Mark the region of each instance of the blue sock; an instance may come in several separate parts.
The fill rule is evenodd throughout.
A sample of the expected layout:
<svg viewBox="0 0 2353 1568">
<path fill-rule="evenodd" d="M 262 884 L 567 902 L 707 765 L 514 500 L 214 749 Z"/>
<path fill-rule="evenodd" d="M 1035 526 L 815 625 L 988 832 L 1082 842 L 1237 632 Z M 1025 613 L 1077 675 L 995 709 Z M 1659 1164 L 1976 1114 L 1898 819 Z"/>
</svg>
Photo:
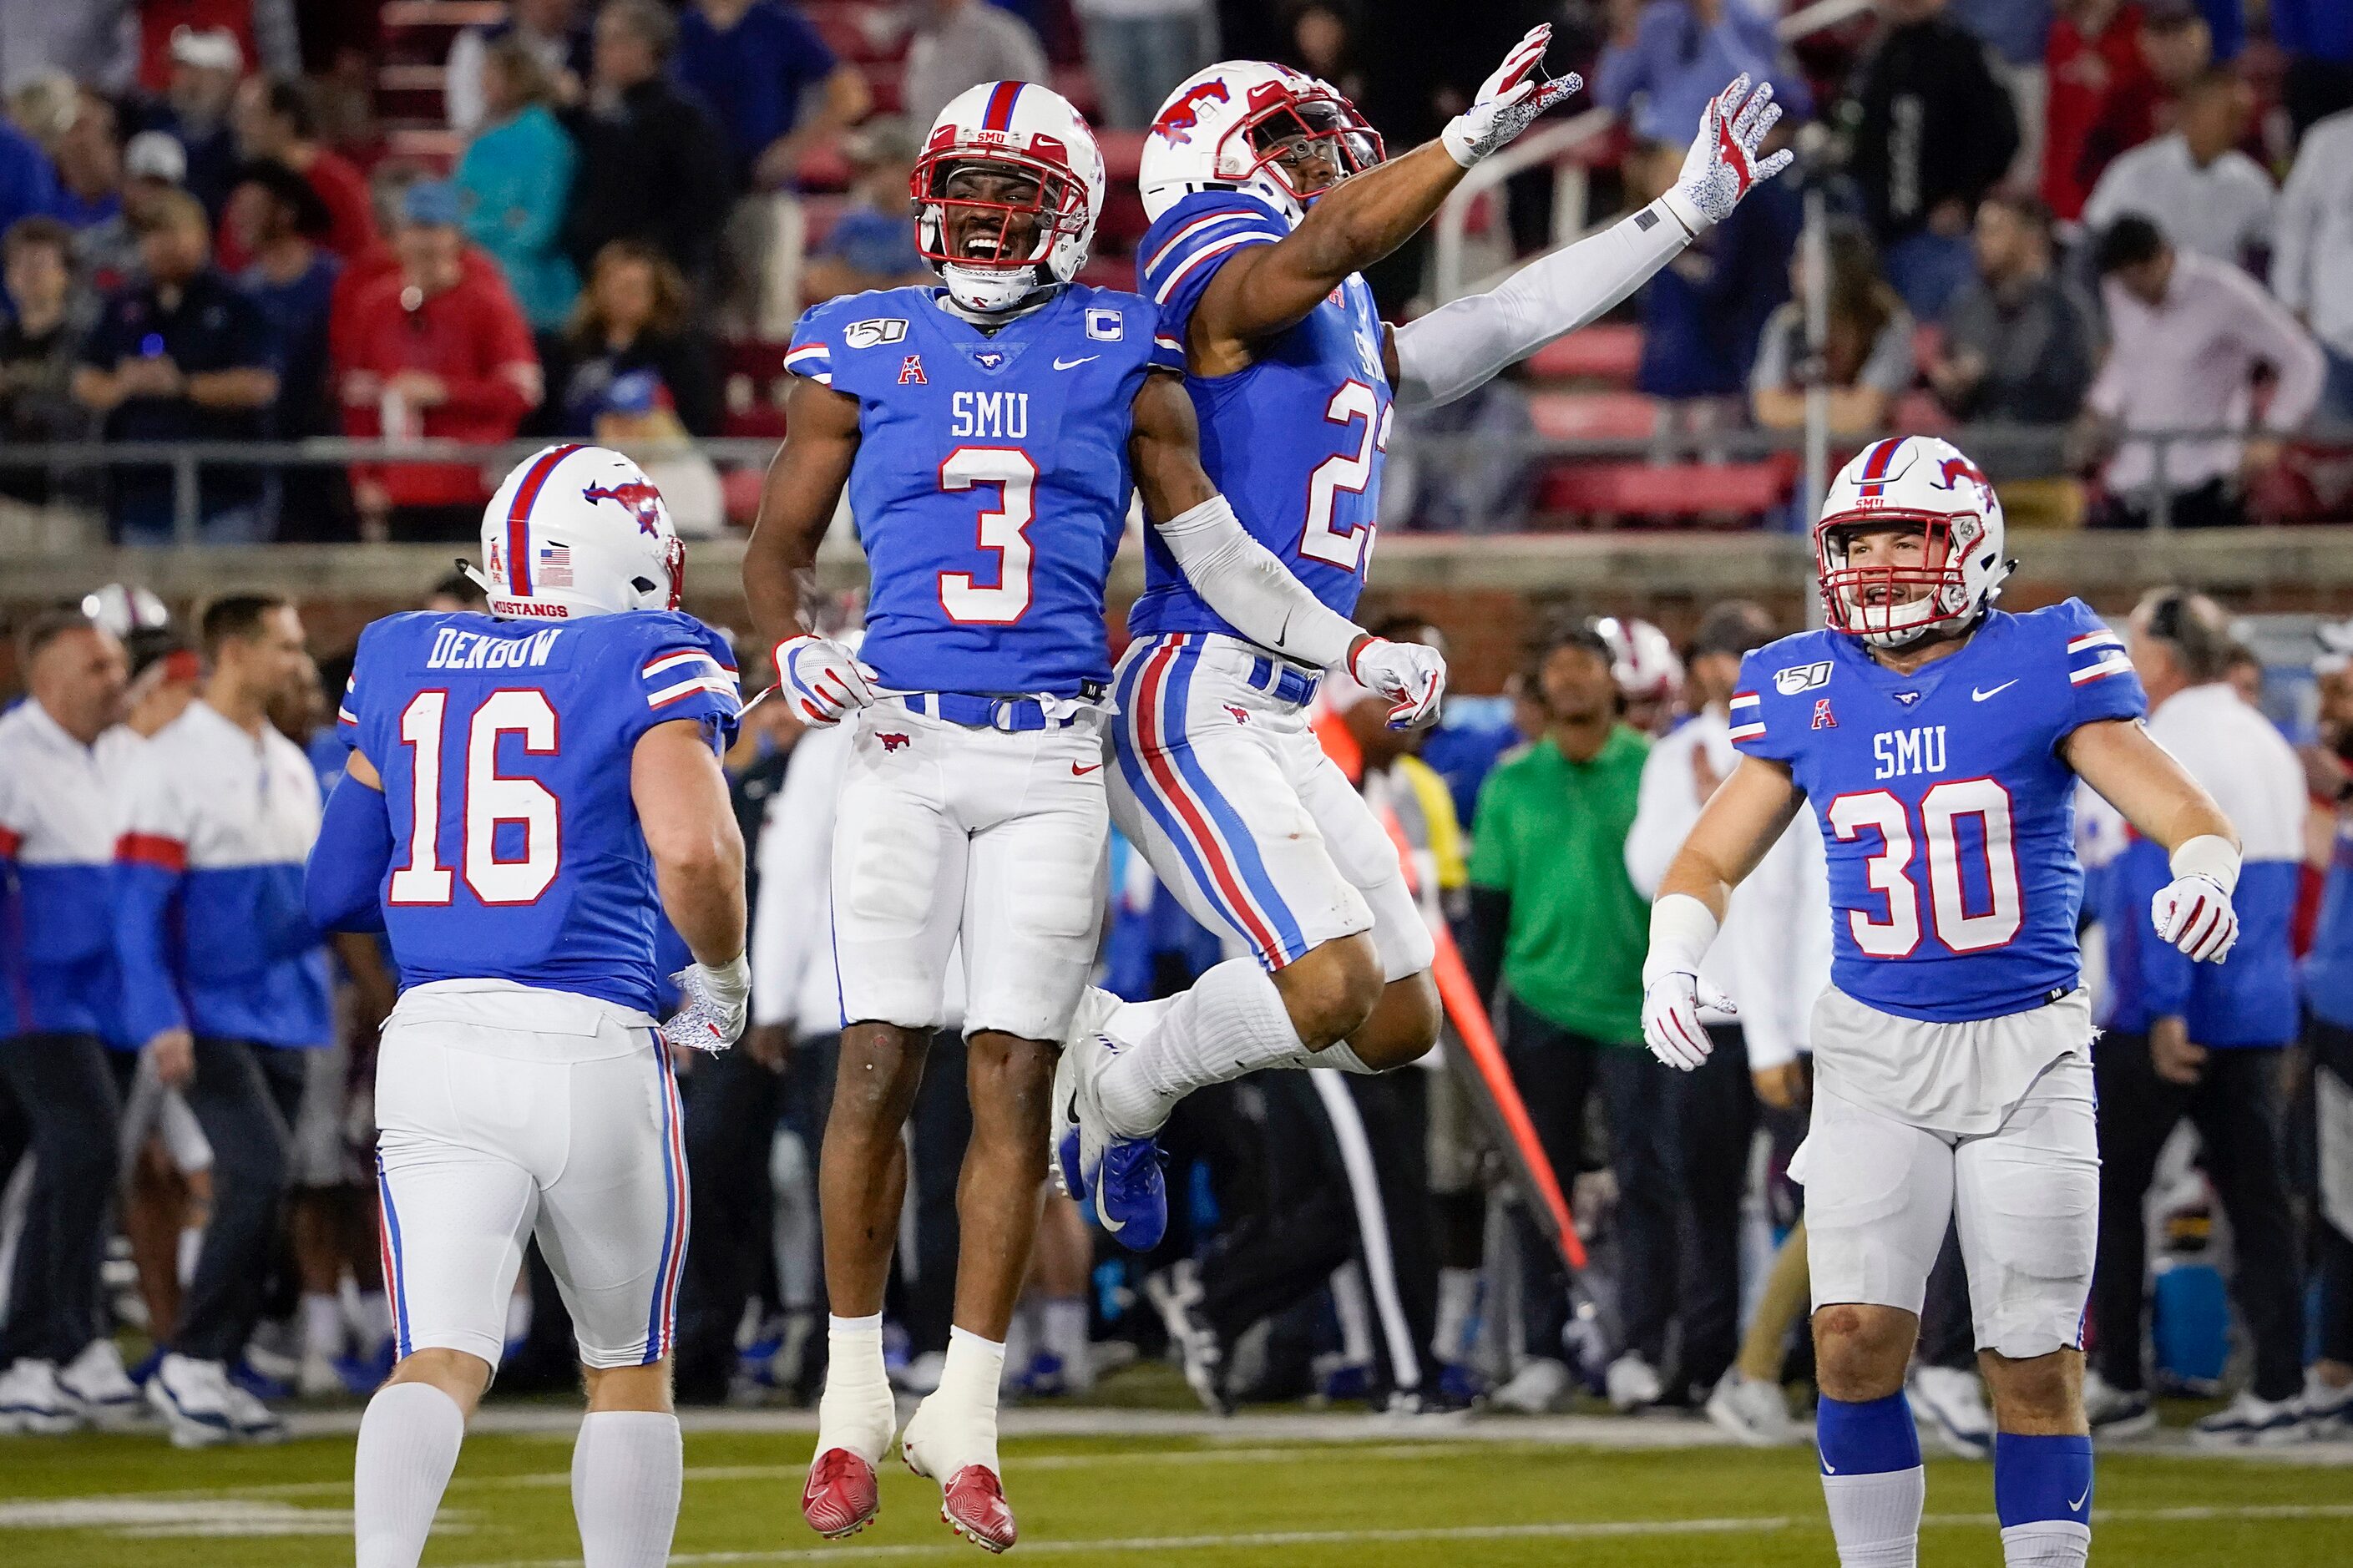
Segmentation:
<svg viewBox="0 0 2353 1568">
<path fill-rule="evenodd" d="M 2002 1432 L 1996 1434 L 1993 1460 L 1997 1515 L 2003 1528 L 2052 1521 L 2087 1526 L 2090 1522 L 2094 1471 L 2093 1440 L 2087 1436 L 2023 1436 Z"/>
<path fill-rule="evenodd" d="M 1890 1473 L 1920 1468 L 1922 1462 L 1916 1427 L 1905 1394 L 1899 1392 L 1874 1401 L 1850 1403 L 1824 1396 L 1818 1401 L 1816 1441 L 1824 1475 L 1845 1476 Z"/>
</svg>

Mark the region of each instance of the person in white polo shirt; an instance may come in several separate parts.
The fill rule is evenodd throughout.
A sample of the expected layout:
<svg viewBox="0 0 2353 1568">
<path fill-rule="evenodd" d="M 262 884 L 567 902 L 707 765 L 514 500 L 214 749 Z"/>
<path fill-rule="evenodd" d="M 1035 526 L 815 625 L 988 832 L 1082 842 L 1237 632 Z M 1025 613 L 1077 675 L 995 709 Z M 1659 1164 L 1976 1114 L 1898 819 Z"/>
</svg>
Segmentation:
<svg viewBox="0 0 2353 1568">
<path fill-rule="evenodd" d="M 2179 129 L 2121 153 L 2102 174 L 2084 206 L 2082 222 L 2095 235 L 2126 214 L 2137 213 L 2153 220 L 2177 247 L 2239 266 L 2270 245 L 2277 193 L 2268 174 L 2238 147 L 2247 130 L 2253 98 L 2248 86 L 2229 68 L 2212 68 L 2186 88 L 2179 110 Z"/>
<path fill-rule="evenodd" d="M 2285 438 L 2309 418 L 2320 394 L 2325 364 L 2319 350 L 2284 309 L 2240 269 L 2168 242 L 2149 217 L 2128 214 L 2100 236 L 2095 256 L 2112 341 L 2106 361 L 2088 394 L 2081 435 L 2109 452 L 2103 475 L 2106 495 L 2091 521 L 2094 527 L 2149 527 L 2162 498 L 2172 527 L 2214 526 L 2243 522 L 2242 485 L 2279 461 Z M 2260 417 L 2253 413 L 2253 376 L 2267 365 L 2277 379 Z M 2207 432 L 2215 436 L 2165 443 L 2133 438 L 2142 433 Z"/>
</svg>

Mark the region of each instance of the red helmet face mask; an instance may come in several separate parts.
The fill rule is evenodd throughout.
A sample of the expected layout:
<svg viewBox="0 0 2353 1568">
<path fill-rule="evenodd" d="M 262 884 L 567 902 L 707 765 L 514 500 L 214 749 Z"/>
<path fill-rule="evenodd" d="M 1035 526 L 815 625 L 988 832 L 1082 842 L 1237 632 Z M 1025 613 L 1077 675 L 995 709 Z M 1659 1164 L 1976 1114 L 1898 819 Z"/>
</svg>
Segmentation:
<svg viewBox="0 0 2353 1568">
<path fill-rule="evenodd" d="M 686 554 L 684 542 L 673 537 L 668 543 L 665 552 L 665 563 L 667 581 L 667 609 L 676 611 L 681 607 Z"/>
<path fill-rule="evenodd" d="M 1067 165 L 1053 163 L 1050 154 L 955 144 L 953 130 L 944 129 L 913 168 L 910 188 L 918 216 L 918 251 L 929 262 L 978 269 L 1008 269 L 1044 264 L 1058 236 L 1085 234 L 1089 217 L 1086 189 Z M 956 174 L 968 171 L 1024 182 L 1029 195 L 1000 199 L 948 194 Z M 976 240 L 995 239 L 994 253 L 960 253 L 959 237 L 966 247 Z M 1027 227 L 1029 242 L 1017 247 L 1017 233 Z M 958 224 L 958 214 L 974 215 L 974 221 Z M 921 221 L 935 212 L 937 222 Z"/>
<path fill-rule="evenodd" d="M 1815 530 L 1817 562 L 1827 621 L 1831 629 L 1866 637 L 1910 634 L 1968 616 L 1972 609 L 1962 565 L 1983 535 L 1983 521 L 1977 514 L 1874 509 L 1824 517 Z M 1917 561 L 1847 565 L 1852 540 L 1861 534 L 1918 530 L 1923 545 Z"/>
<path fill-rule="evenodd" d="M 1252 110 L 1228 133 L 1227 141 L 1241 137 L 1250 160 L 1238 178 L 1246 180 L 1263 169 L 1303 205 L 1341 180 L 1385 162 L 1385 142 L 1351 102 L 1320 84 L 1305 91 L 1270 87 L 1253 93 Z M 1303 190 L 1292 174 L 1317 149 L 1324 149 L 1335 172 L 1329 181 Z M 1222 147 L 1218 160 L 1222 177 L 1236 177 L 1229 174 Z"/>
</svg>

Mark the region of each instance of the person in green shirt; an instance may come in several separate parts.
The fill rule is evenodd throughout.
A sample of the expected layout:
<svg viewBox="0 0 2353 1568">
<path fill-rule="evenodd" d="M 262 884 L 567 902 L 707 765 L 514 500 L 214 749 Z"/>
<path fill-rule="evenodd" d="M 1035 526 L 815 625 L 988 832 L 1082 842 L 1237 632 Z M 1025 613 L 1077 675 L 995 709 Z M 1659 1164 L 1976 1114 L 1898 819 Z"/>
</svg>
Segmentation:
<svg viewBox="0 0 2353 1568">
<path fill-rule="evenodd" d="M 1588 1163 L 1586 1103 L 1598 1087 L 1603 1100 L 1617 1183 L 1624 1346 L 1606 1378 L 1611 1400 L 1624 1409 L 1656 1402 L 1663 1393 L 1660 1372 L 1675 1298 L 1677 1205 L 1669 1075 L 1641 1045 L 1641 973 L 1647 942 L 1647 904 L 1628 879 L 1623 853 L 1651 742 L 1623 720 L 1608 644 L 1589 625 L 1573 625 L 1551 637 L 1529 672 L 1545 719 L 1544 732 L 1494 768 L 1478 797 L 1472 857 L 1469 961 L 1473 979 L 1496 1013 L 1507 1059 L 1546 1154 L 1565 1184 Z M 1567 1393 L 1570 1378 L 1560 1351 L 1568 1311 L 1567 1281 L 1549 1246 L 1526 1226 L 1528 1363 L 1497 1398 L 1509 1405 L 1541 1409 Z"/>
</svg>

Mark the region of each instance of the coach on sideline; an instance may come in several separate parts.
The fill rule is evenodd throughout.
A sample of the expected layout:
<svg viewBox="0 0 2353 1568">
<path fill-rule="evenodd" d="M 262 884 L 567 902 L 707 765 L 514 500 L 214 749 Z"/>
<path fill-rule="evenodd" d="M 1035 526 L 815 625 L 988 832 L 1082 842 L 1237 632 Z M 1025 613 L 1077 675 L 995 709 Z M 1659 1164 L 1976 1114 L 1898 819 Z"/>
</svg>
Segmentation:
<svg viewBox="0 0 2353 1568">
<path fill-rule="evenodd" d="M 322 816 L 317 777 L 302 752 L 268 721 L 272 702 L 298 697 L 309 673 L 301 625 L 293 606 L 282 598 L 244 595 L 214 603 L 199 622 L 207 673 L 198 698 L 141 748 L 123 784 L 123 834 L 118 842 L 116 937 L 128 1035 L 142 1042 L 163 1083 L 181 1090 L 214 1150 L 214 1207 L 189 1291 L 148 1393 L 181 1447 L 275 1436 L 278 1418 L 226 1376 L 259 1317 L 264 1270 L 290 1170 L 291 1127 L 306 1085 L 305 1052 L 332 1038 L 325 953 L 304 912 L 302 872 Z"/>
<path fill-rule="evenodd" d="M 2162 847 L 2137 837 L 2114 864 L 2104 916 L 2116 1001 L 2108 1035 L 2095 1046 L 2101 1220 L 2093 1295 L 2094 1352 L 2084 1398 L 2094 1429 L 2118 1435 L 2155 1425 L 2143 1382 L 2143 1313 L 2147 1265 L 2143 1204 L 2162 1145 L 2185 1114 L 2200 1136 L 2203 1163 L 2231 1223 L 2236 1270 L 2232 1291 L 2254 1349 L 2253 1384 L 2230 1405 L 2193 1425 L 2191 1441 L 2209 1446 L 2278 1443 L 2302 1436 L 2303 1301 L 2283 1154 L 2282 1057 L 2300 1028 L 2289 929 L 2303 853 L 2306 792 L 2303 766 L 2284 737 L 2223 679 L 2234 648 L 2223 613 L 2207 597 L 2167 587 L 2148 594 L 2130 620 L 2130 655 L 2152 707 L 2147 730 L 2215 799 L 2240 835 L 2244 864 L 2233 896 L 2242 931 L 2222 962 L 2197 965 L 2147 934 L 2148 902 L 2170 875 Z"/>
<path fill-rule="evenodd" d="M 14 1357 L 0 1383 L 0 1431 L 64 1432 L 94 1415 L 137 1409 L 137 1395 L 100 1325 L 99 1283 L 108 1200 L 113 1185 L 119 1098 L 103 1038 L 112 1034 L 117 979 L 112 943 L 114 811 L 96 752 L 99 738 L 121 717 L 128 678 L 123 647 L 109 631 L 77 612 L 55 611 L 33 620 L 19 645 L 30 698 L 0 718 L 0 1091 L 13 1097 L 31 1130 L 35 1170 L 26 1224 L 16 1257 L 3 1360 Z"/>
</svg>

